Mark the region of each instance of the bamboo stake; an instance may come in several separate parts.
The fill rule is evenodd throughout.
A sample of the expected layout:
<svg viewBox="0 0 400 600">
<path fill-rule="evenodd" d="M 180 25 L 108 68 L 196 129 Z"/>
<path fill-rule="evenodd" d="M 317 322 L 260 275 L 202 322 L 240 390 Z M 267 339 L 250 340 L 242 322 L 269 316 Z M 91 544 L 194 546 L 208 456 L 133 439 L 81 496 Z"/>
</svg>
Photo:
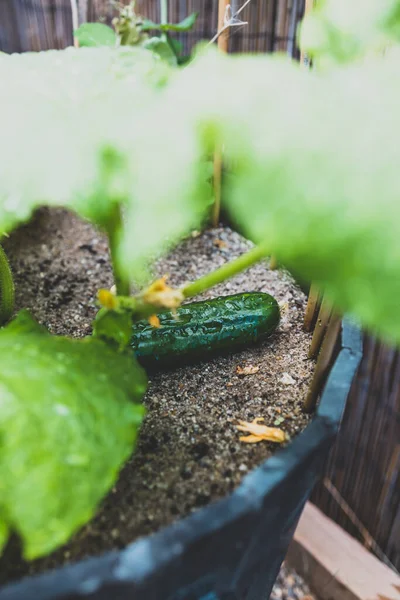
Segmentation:
<svg viewBox="0 0 400 600">
<path fill-rule="evenodd" d="M 320 298 L 318 290 L 315 284 L 311 284 L 305 315 L 304 322 L 304 327 L 306 331 L 311 331 L 315 315 L 320 303 Z"/>
<path fill-rule="evenodd" d="M 314 330 L 308 357 L 313 358 L 317 355 L 321 347 L 321 345 L 332 315 L 332 307 L 325 298 L 323 298 Z"/>
<path fill-rule="evenodd" d="M 79 43 L 78 40 L 75 35 L 75 31 L 78 29 L 79 25 L 78 5 L 77 0 L 71 0 L 72 23 L 73 31 L 73 37 L 75 49 L 79 47 Z"/>
<path fill-rule="evenodd" d="M 322 345 L 321 349 L 315 369 L 313 377 L 308 393 L 304 402 L 304 410 L 307 412 L 312 412 L 316 406 L 317 400 L 324 384 L 327 372 L 332 362 L 337 341 L 340 333 L 341 323 L 340 317 L 336 315 L 332 315 Z"/>
<path fill-rule="evenodd" d="M 227 9 L 229 5 L 229 0 L 219 0 L 218 9 L 218 31 L 220 31 L 224 28 L 225 22 L 225 17 Z M 219 35 L 217 43 L 218 43 L 218 47 L 221 51 L 226 53 L 228 52 L 229 34 L 229 27 Z"/>
<path fill-rule="evenodd" d="M 217 227 L 219 223 L 221 207 L 222 177 L 222 147 L 217 145 L 214 156 L 214 171 L 213 176 L 214 198 L 214 202 L 212 214 L 212 226 Z M 224 30 L 226 10 L 229 4 L 229 0 L 219 0 L 218 9 L 218 32 L 221 32 L 217 40 L 219 50 L 226 53 L 228 52 L 229 36 L 229 27 Z"/>
<path fill-rule="evenodd" d="M 312 284 L 310 290 L 306 310 L 304 322 L 304 327 L 306 331 L 310 331 L 317 311 L 320 305 L 320 295 L 318 290 L 314 283 Z M 300 48 L 300 64 L 302 67 L 309 68 L 309 59 L 303 48 Z M 313 9 L 315 5 L 315 0 L 306 0 L 305 5 L 304 16 L 307 16 Z"/>
</svg>

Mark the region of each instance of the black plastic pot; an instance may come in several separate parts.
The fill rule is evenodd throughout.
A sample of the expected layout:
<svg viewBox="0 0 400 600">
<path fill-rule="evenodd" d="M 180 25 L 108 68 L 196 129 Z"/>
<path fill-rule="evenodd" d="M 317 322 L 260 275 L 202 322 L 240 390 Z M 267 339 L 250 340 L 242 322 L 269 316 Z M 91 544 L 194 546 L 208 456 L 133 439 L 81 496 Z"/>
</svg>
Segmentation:
<svg viewBox="0 0 400 600">
<path fill-rule="evenodd" d="M 155 535 L 140 539 L 120 552 L 112 552 L 38 577 L 30 578 L 0 589 L 0 600 L 73 600 L 77 599 L 106 600 L 268 600 L 273 585 L 305 503 L 322 471 L 327 454 L 337 433 L 348 394 L 362 354 L 361 333 L 349 322 L 345 320 L 342 330 L 341 350 L 332 369 L 323 393 L 316 417 L 306 430 L 285 449 L 279 452 L 245 477 L 241 485 L 231 495 L 160 531 Z"/>
</svg>

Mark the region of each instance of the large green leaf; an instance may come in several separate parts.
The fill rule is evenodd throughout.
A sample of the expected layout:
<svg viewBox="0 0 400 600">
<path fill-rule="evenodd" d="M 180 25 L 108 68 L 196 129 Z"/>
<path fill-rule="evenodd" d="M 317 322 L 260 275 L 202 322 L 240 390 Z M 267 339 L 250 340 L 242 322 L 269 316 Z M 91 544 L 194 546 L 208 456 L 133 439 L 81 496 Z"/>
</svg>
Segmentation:
<svg viewBox="0 0 400 600">
<path fill-rule="evenodd" d="M 283 58 L 205 56 L 195 61 L 164 90 L 162 121 L 155 120 L 157 127 L 148 134 L 148 148 L 154 149 L 151 156 L 144 153 L 137 172 L 148 173 L 141 184 L 139 197 L 149 199 L 139 204 L 135 218 L 128 213 L 128 229 L 133 235 L 125 240 L 125 262 L 135 265 L 135 241 L 140 235 L 141 216 L 153 206 L 165 206 L 164 221 L 168 218 L 169 200 L 173 198 L 173 206 L 188 206 L 191 185 L 196 178 L 201 152 L 214 147 L 218 141 L 223 142 L 226 163 L 232 167 L 235 184 L 224 191 L 225 205 L 255 241 L 269 241 L 272 250 L 282 261 L 306 279 L 315 281 L 340 310 L 352 312 L 368 327 L 392 341 L 400 342 L 400 280 L 398 273 L 400 254 L 400 174 L 400 145 L 392 132 L 399 129 L 400 87 L 394 73 L 398 67 L 398 54 L 394 53 L 383 61 L 377 59 L 323 75 L 306 72 Z M 154 216 L 156 231 L 162 232 L 162 222 Z M 166 157 L 165 148 L 174 147 L 174 156 Z M 155 148 L 160 134 L 165 147 Z M 205 81 L 213 82 L 204 94 Z"/>
<path fill-rule="evenodd" d="M 99 502 L 113 484 L 122 465 L 132 452 L 144 409 L 139 402 L 146 388 L 146 375 L 131 354 L 118 354 L 96 339 L 73 340 L 51 336 L 24 311 L 0 333 L 0 547 L 6 543 L 9 532 L 17 532 L 23 540 L 24 555 L 28 560 L 47 553 L 68 539 L 73 532 L 92 517 Z"/>
<path fill-rule="evenodd" d="M 209 202 L 209 189 L 205 182 L 204 158 L 212 152 L 217 142 L 223 144 L 226 163 L 232 167 L 234 184 L 224 191 L 226 205 L 255 240 L 270 240 L 271 250 L 302 276 L 316 281 L 340 309 L 353 312 L 368 327 L 400 343 L 399 305 L 400 279 L 397 274 L 400 251 L 399 177 L 400 149 L 395 132 L 399 127 L 400 86 L 397 79 L 399 50 L 395 48 L 383 61 L 373 56 L 368 63 L 357 62 L 350 66 L 321 73 L 308 73 L 283 58 L 263 56 L 225 57 L 212 52 L 198 57 L 184 70 L 174 70 L 163 87 L 149 82 L 149 73 L 159 82 L 157 59 L 147 52 L 149 63 L 139 54 L 128 54 L 131 71 L 122 66 L 119 53 L 106 49 L 86 49 L 35 56 L 2 58 L 0 66 L 4 86 L 0 101 L 0 130 L 5 138 L 13 141 L 0 149 L 0 228 L 7 229 L 41 203 L 65 204 L 102 225 L 106 220 L 111 202 L 125 202 L 126 225 L 119 252 L 119 260 L 128 275 L 143 276 L 147 263 L 202 220 Z M 65 68 L 65 86 L 54 84 L 59 76 L 58 57 Z M 33 96 L 27 111 L 26 98 Z"/>
<path fill-rule="evenodd" d="M 0 76 L 3 83 L 0 98 L 0 130 L 2 138 L 10 141 L 0 147 L 0 231 L 7 231 L 30 216 L 35 207 L 44 204 L 69 206 L 96 222 L 102 223 L 111 209 L 110 202 L 130 199 L 132 192 L 132 178 L 135 153 L 140 152 L 140 144 L 147 128 L 142 115 L 151 110 L 159 85 L 163 83 L 168 75 L 168 66 L 152 53 L 140 48 L 83 48 L 78 50 L 71 48 L 66 50 L 8 56 L 0 61 Z"/>
<path fill-rule="evenodd" d="M 129 224 L 125 235 L 134 246 L 135 263 L 123 253 L 120 259 L 137 275 L 142 271 L 143 259 L 165 247 L 167 237 L 170 244 L 193 227 L 198 227 L 209 200 L 200 167 L 196 177 L 190 181 L 180 175 L 179 157 L 199 144 L 192 130 L 187 131 L 183 140 L 174 139 L 167 150 L 160 131 L 167 126 L 173 134 L 174 120 L 165 124 L 162 88 L 172 71 L 156 54 L 145 49 L 124 47 L 119 49 L 99 48 L 73 49 L 11 56 L 0 60 L 0 75 L 3 85 L 0 97 L 0 131 L 3 138 L 11 141 L 0 146 L 0 231 L 8 231 L 31 216 L 33 210 L 40 205 L 65 205 L 104 227 L 116 203 L 125 203 Z M 186 196 L 168 197 L 158 194 L 158 204 L 147 201 L 153 185 L 162 189 L 165 178 L 176 180 L 177 185 L 185 184 Z M 156 183 L 152 176 L 152 167 L 155 161 L 163 161 L 166 171 Z M 158 127 L 161 135 L 154 144 L 148 145 L 149 131 L 156 132 Z M 202 191 L 196 186 L 202 183 Z"/>
<path fill-rule="evenodd" d="M 110 27 L 102 23 L 83 23 L 74 33 L 74 37 L 78 40 L 80 48 L 81 47 L 116 46 L 117 37 L 115 31 Z"/>
</svg>

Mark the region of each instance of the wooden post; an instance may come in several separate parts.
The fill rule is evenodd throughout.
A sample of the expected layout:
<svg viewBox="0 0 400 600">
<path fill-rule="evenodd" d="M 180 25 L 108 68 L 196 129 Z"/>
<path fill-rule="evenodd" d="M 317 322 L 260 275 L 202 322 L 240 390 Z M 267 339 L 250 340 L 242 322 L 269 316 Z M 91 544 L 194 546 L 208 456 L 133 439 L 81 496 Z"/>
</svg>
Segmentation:
<svg viewBox="0 0 400 600">
<path fill-rule="evenodd" d="M 220 146 L 216 148 L 214 156 L 214 171 L 213 178 L 214 200 L 212 215 L 212 226 L 217 227 L 219 223 L 221 206 L 222 178 L 222 149 Z M 224 28 L 226 11 L 229 4 L 229 0 L 219 0 L 218 11 L 218 32 Z M 228 52 L 229 34 L 229 28 L 228 28 L 220 34 L 217 40 L 219 50 L 226 53 Z"/>
</svg>

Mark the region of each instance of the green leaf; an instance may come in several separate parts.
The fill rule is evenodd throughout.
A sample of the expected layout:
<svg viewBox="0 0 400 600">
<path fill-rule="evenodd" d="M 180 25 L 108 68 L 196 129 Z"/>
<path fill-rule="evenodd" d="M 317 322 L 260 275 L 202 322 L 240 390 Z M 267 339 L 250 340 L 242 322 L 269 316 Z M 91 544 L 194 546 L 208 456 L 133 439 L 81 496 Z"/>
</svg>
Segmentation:
<svg viewBox="0 0 400 600">
<path fill-rule="evenodd" d="M 182 42 L 173 38 L 169 36 L 168 41 L 176 55 L 178 56 L 182 54 L 184 46 Z"/>
<path fill-rule="evenodd" d="M 100 23 L 83 23 L 78 29 L 74 31 L 74 37 L 78 40 L 80 48 L 81 47 L 115 46 L 117 38 L 115 31 L 107 25 Z"/>
<path fill-rule="evenodd" d="M 155 236 L 161 240 L 167 218 L 176 225 L 190 206 L 201 206 L 204 200 L 194 199 L 201 188 L 200 165 L 205 152 L 223 141 L 225 164 L 230 165 L 234 175 L 233 185 L 224 191 L 225 206 L 254 242 L 268 242 L 278 259 L 306 280 L 315 282 L 335 304 L 338 310 L 353 313 L 366 327 L 390 341 L 400 343 L 400 322 L 398 318 L 400 279 L 397 274 L 400 254 L 400 172 L 400 146 L 392 131 L 399 126 L 400 87 L 394 74 L 398 66 L 399 52 L 395 52 L 382 61 L 378 59 L 321 75 L 307 72 L 281 58 L 204 56 L 197 59 L 173 79 L 163 93 L 162 117 L 154 119 L 154 129 L 148 131 L 147 143 L 137 163 L 138 198 L 148 198 L 136 205 L 136 212 L 127 211 L 127 231 L 121 260 L 135 272 L 154 249 L 154 241 L 141 235 L 140 224 L 153 222 Z M 205 81 L 212 81 L 213 85 L 204 93 Z M 156 205 L 160 213 L 157 219 L 153 213 Z M 167 157 L 170 147 L 175 150 Z"/>
<path fill-rule="evenodd" d="M 0 231 L 8 232 L 19 223 L 28 219 L 35 208 L 41 205 L 63 205 L 74 209 L 87 218 L 102 224 L 112 210 L 112 205 L 131 196 L 134 155 L 140 151 L 139 137 L 143 138 L 146 125 L 143 115 L 150 109 L 160 87 L 169 75 L 168 66 L 155 55 L 142 48 L 85 48 L 7 56 L 0 61 L 0 75 L 5 86 L 0 98 L 0 133 L 12 141 L 6 152 L 4 144 L 0 151 Z M 24 107 L 24 99 L 29 98 L 29 112 Z"/>
<path fill-rule="evenodd" d="M 148 19 L 144 19 L 141 27 L 142 31 L 148 31 L 153 30 L 166 32 L 171 31 L 180 32 L 184 32 L 188 31 L 193 28 L 196 22 L 199 13 L 193 13 L 187 17 L 179 23 L 175 24 L 169 23 L 162 24 L 158 24 Z"/>
<path fill-rule="evenodd" d="M 153 37 L 146 40 L 142 43 L 142 47 L 143 47 L 155 53 L 168 64 L 173 67 L 177 66 L 177 59 L 175 54 L 168 41 L 157 37 Z"/>
<path fill-rule="evenodd" d="M 7 526 L 5 522 L 0 518 L 0 555 L 8 539 L 9 535 L 9 531 Z"/>
<path fill-rule="evenodd" d="M 127 312 L 118 312 L 102 308 L 97 314 L 93 324 L 93 336 L 106 342 L 109 346 L 113 345 L 118 351 L 123 351 L 129 346 L 132 333 L 132 316 Z"/>
<path fill-rule="evenodd" d="M 399 179 L 400 145 L 393 134 L 399 127 L 400 87 L 398 81 L 399 48 L 395 45 L 384 60 L 356 61 L 342 68 L 310 73 L 281 57 L 260 56 L 226 57 L 213 52 L 200 52 L 186 69 L 171 69 L 153 53 L 138 49 L 127 52 L 101 48 L 5 57 L 0 62 L 0 75 L 4 85 L 0 100 L 0 133 L 13 142 L 0 147 L 0 230 L 9 230 L 41 204 L 64 204 L 101 225 L 108 221 L 108 207 L 124 202 L 125 226 L 118 255 L 119 263 L 129 277 L 145 279 L 150 262 L 192 229 L 198 229 L 207 211 L 210 195 L 204 172 L 204 158 L 214 151 L 216 143 L 224 145 L 224 163 L 232 168 L 231 185 L 222 191 L 225 205 L 254 241 L 268 241 L 277 257 L 305 279 L 315 280 L 341 310 L 353 312 L 365 326 L 389 340 L 400 342 L 400 326 L 397 322 L 400 283 L 397 274 L 400 246 Z M 375 31 L 368 11 L 366 31 Z M 350 40 L 354 35 L 343 27 Z"/>
<path fill-rule="evenodd" d="M 318 68 L 324 68 L 357 60 L 381 51 L 391 42 L 400 39 L 400 0 L 355 0 L 350 3 L 346 0 L 323 0 L 310 15 L 306 17 L 300 28 L 300 39 L 301 45 L 313 58 Z"/>
<path fill-rule="evenodd" d="M 73 340 L 50 336 L 26 312 L 19 315 L 13 323 L 0 331 L 0 359 L 2 366 L 0 376 L 0 545 L 6 542 L 8 529 L 22 537 L 25 558 L 32 559 L 48 553 L 67 541 L 73 533 L 93 516 L 100 501 L 113 484 L 121 467 L 132 452 L 144 411 L 140 401 L 146 388 L 146 375 L 131 354 L 117 354 L 98 339 Z"/>
</svg>

